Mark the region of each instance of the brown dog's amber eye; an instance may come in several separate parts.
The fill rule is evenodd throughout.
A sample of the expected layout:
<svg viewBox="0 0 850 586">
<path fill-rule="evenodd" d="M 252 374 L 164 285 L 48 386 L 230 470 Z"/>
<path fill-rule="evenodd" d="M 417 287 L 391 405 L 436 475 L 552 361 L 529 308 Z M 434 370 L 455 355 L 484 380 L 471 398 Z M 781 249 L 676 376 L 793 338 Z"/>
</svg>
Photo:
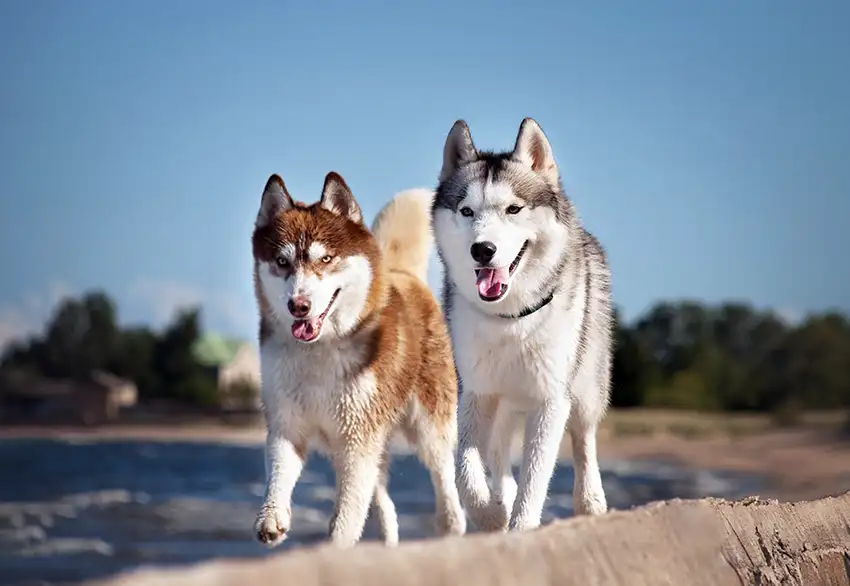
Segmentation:
<svg viewBox="0 0 850 586">
<path fill-rule="evenodd" d="M 275 260 L 276 264 L 281 268 L 286 268 L 289 264 L 288 260 L 283 256 L 278 256 Z"/>
<path fill-rule="evenodd" d="M 326 255 L 321 259 L 323 263 L 329 263 L 334 258 L 330 255 Z"/>
</svg>

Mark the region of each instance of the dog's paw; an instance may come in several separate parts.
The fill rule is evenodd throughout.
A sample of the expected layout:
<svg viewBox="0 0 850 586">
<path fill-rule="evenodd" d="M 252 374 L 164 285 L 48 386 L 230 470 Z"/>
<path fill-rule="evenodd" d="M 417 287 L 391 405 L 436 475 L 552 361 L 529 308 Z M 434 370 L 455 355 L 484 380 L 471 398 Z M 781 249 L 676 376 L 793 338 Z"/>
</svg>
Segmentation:
<svg viewBox="0 0 850 586">
<path fill-rule="evenodd" d="M 454 514 L 446 513 L 438 514 L 436 520 L 436 532 L 438 536 L 460 536 L 465 534 L 467 530 L 466 518 L 462 510 Z"/>
<path fill-rule="evenodd" d="M 258 516 L 255 525 L 255 533 L 258 541 L 269 547 L 275 547 L 285 540 L 290 527 L 291 519 L 291 510 L 287 509 L 285 513 L 280 511 L 274 507 L 264 507 Z"/>
<path fill-rule="evenodd" d="M 596 494 L 591 494 L 581 495 L 582 498 L 574 499 L 574 513 L 576 516 L 583 515 L 600 515 L 606 513 L 608 509 L 604 493 L 600 492 Z"/>
<path fill-rule="evenodd" d="M 494 502 L 476 507 L 468 507 L 467 511 L 473 524 L 479 531 L 486 532 L 503 532 L 507 530 L 509 521 L 509 514 L 505 504 L 500 502 Z"/>
</svg>

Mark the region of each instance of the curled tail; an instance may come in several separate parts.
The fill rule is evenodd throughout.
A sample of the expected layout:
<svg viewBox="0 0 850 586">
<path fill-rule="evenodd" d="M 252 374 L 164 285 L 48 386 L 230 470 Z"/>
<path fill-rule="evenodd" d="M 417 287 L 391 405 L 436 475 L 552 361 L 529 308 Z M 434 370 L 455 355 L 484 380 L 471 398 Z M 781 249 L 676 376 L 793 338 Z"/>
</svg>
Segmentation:
<svg viewBox="0 0 850 586">
<path fill-rule="evenodd" d="M 422 188 L 416 188 L 403 191 L 395 195 L 393 199 L 380 210 L 372 224 L 372 231 L 377 240 L 382 253 L 385 265 L 388 269 L 404 271 L 416 276 L 425 282 L 427 278 L 429 256 L 432 244 L 431 221 L 431 207 L 435 192 Z"/>
</svg>

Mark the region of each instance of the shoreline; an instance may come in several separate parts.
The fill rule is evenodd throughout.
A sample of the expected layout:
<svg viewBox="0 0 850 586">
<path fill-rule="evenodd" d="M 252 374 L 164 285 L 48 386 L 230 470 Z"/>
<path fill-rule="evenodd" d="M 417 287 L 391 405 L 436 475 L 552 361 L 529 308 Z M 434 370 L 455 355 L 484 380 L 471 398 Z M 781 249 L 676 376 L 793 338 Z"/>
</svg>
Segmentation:
<svg viewBox="0 0 850 586">
<path fill-rule="evenodd" d="M 598 446 L 600 460 L 639 461 L 659 461 L 694 470 L 699 469 L 751 474 L 765 479 L 761 498 L 773 498 L 783 501 L 806 500 L 842 494 L 850 489 L 850 438 L 842 435 L 836 417 L 831 422 L 817 421 L 790 428 L 779 428 L 764 424 L 764 418 L 718 417 L 711 415 L 656 412 L 614 412 L 599 431 Z M 129 422 L 87 427 L 75 426 L 13 425 L 0 428 L 0 441 L 11 439 L 46 439 L 73 442 L 134 441 L 213 443 L 260 446 L 265 442 L 265 430 L 261 423 L 228 423 L 214 417 L 199 417 L 180 422 Z M 560 453 L 561 459 L 572 459 L 569 435 L 565 434 Z M 517 459 L 521 453 L 521 429 L 514 439 L 513 455 Z M 407 452 L 409 448 L 402 440 L 395 446 L 394 453 Z"/>
</svg>

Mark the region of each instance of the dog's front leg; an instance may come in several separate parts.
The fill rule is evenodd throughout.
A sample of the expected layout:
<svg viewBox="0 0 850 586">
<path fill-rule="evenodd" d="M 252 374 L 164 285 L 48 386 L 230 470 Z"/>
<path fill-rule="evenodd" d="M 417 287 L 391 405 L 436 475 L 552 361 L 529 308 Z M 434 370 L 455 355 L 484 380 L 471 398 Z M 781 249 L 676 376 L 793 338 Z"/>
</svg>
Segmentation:
<svg viewBox="0 0 850 586">
<path fill-rule="evenodd" d="M 291 526 L 291 499 L 293 490 L 303 468 L 307 452 L 306 442 L 302 439 L 274 428 L 269 428 L 265 450 L 265 462 L 267 482 L 264 503 L 255 524 L 256 537 L 259 541 L 270 546 L 276 546 L 284 540 Z"/>
<path fill-rule="evenodd" d="M 559 397 L 546 400 L 526 417 L 523 457 L 519 487 L 510 522 L 510 529 L 522 531 L 535 528 L 539 525 L 549 485 L 558 457 L 561 442 L 569 415 L 570 405 L 566 398 Z"/>
<path fill-rule="evenodd" d="M 500 531 L 506 529 L 508 520 L 502 505 L 494 501 L 488 484 L 484 456 L 489 448 L 488 440 L 492 430 L 494 415 L 499 402 L 498 398 L 493 396 L 480 396 L 467 389 L 461 394 L 459 410 L 459 435 L 457 455 L 457 482 L 460 499 L 474 525 L 481 531 Z"/>
<path fill-rule="evenodd" d="M 379 478 L 382 446 L 377 445 L 366 448 L 360 447 L 350 447 L 334 457 L 334 462 L 337 481 L 337 493 L 335 507 L 330 523 L 330 539 L 336 546 L 347 547 L 355 545 L 361 538 L 368 515 L 370 504 Z"/>
<path fill-rule="evenodd" d="M 491 474 L 493 490 L 491 498 L 494 506 L 500 506 L 502 510 L 500 519 L 501 529 L 507 529 L 517 493 L 517 484 L 512 471 L 511 448 L 513 443 L 518 415 L 506 400 L 501 400 L 494 417 L 488 448 L 488 463 Z"/>
</svg>

